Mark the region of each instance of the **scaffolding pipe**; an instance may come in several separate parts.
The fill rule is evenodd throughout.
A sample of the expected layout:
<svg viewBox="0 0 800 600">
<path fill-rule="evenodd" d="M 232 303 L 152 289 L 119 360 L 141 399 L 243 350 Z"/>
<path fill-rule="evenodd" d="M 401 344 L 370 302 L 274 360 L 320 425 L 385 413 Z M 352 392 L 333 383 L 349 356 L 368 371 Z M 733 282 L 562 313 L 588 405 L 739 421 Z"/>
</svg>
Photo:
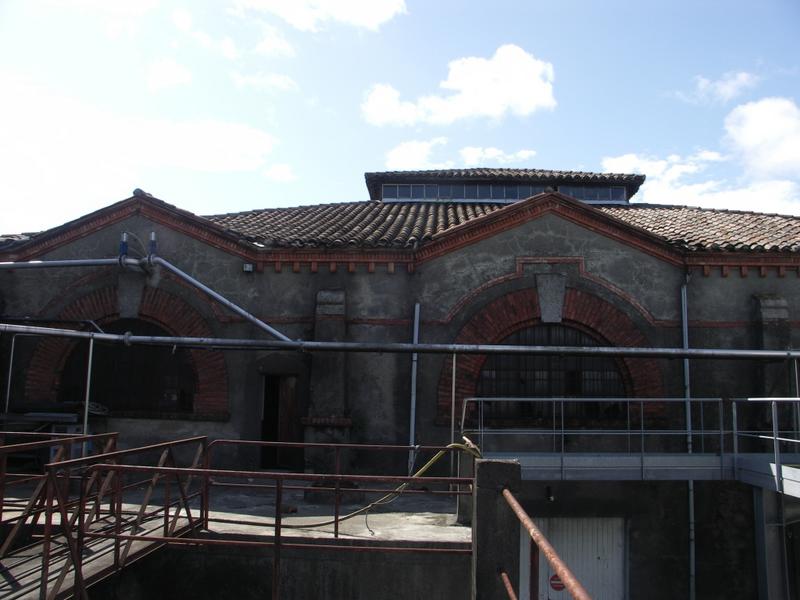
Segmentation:
<svg viewBox="0 0 800 600">
<path fill-rule="evenodd" d="M 394 353 L 479 354 L 602 356 L 645 358 L 740 359 L 771 360 L 800 359 L 800 350 L 751 350 L 691 349 L 656 347 L 593 347 L 571 346 L 523 346 L 480 344 L 454 344 L 367 342 L 335 342 L 292 340 L 265 340 L 242 338 L 223 338 L 172 336 L 143 336 L 128 334 L 94 333 L 62 329 L 6 324 L 0 323 L 0 332 L 85 339 L 92 337 L 97 341 L 123 343 L 127 345 L 135 344 L 216 349 L 296 351 L 307 352 L 317 351 L 388 352 Z"/>
<path fill-rule="evenodd" d="M 15 351 L 15 346 L 16 338 L 18 334 L 13 334 L 11 339 L 11 343 L 9 363 L 8 369 L 7 380 L 5 403 L 5 413 L 9 413 L 10 402 L 10 398 L 12 383 L 12 374 Z"/>
<path fill-rule="evenodd" d="M 58 268 L 81 267 L 106 266 L 141 266 L 138 260 L 125 257 L 115 257 L 117 258 L 93 259 L 79 259 L 49 260 L 45 261 L 39 260 L 15 262 L 0 262 L 0 270 L 11 270 L 41 268 Z"/>
<path fill-rule="evenodd" d="M 687 484 L 689 554 L 689 600 L 696 600 L 696 545 L 695 493 L 693 480 L 689 479 Z M 690 367 L 689 359 L 686 355 L 683 359 L 683 374 L 684 386 L 687 453 L 691 454 L 693 449 L 692 430 L 691 397 Z M 684 350 L 689 350 L 688 311 L 688 298 L 687 289 L 691 274 L 687 271 L 680 289 L 681 295 L 682 346 Z M 700 405 L 702 411 L 702 401 Z"/>
<path fill-rule="evenodd" d="M 150 264 L 156 264 L 161 266 L 201 291 L 230 310 L 276 338 L 283 341 L 292 341 L 288 337 L 259 319 L 236 304 L 227 299 L 215 291 L 169 262 L 158 256 L 151 254 L 147 259 Z M 151 244 L 155 241 L 151 239 Z"/>
<path fill-rule="evenodd" d="M 451 444 L 455 443 L 455 396 L 456 375 L 457 361 L 457 355 L 453 352 L 452 359 L 451 388 L 451 438 L 450 442 Z M 450 465 L 451 476 L 454 476 L 454 457 L 451 452 Z"/>
<path fill-rule="evenodd" d="M 146 258 L 139 260 L 130 258 L 126 255 L 127 247 L 127 234 L 123 234 L 122 240 L 120 244 L 120 255 L 115 258 L 91 259 L 41 260 L 14 262 L 0 262 L 0 269 L 8 270 L 42 268 L 90 267 L 95 266 L 132 266 L 142 268 L 146 265 L 158 264 L 172 273 L 211 297 L 218 302 L 232 311 L 278 339 L 285 341 L 291 341 L 288 337 L 270 326 L 169 262 L 155 254 L 156 242 L 155 233 L 151 233 L 149 248 L 151 253 Z"/>
<path fill-rule="evenodd" d="M 416 426 L 417 383 L 418 353 L 414 351 L 411 356 L 412 363 L 411 368 L 410 413 L 409 438 L 409 446 L 415 446 L 416 442 Z M 414 305 L 414 315 L 412 341 L 414 345 L 418 344 L 419 338 L 420 308 L 419 301 Z M 408 473 L 411 474 L 413 470 L 416 452 L 411 448 L 408 458 Z"/>
<path fill-rule="evenodd" d="M 84 403 L 82 433 L 84 436 L 88 435 L 88 420 L 90 399 L 91 387 L 91 381 L 93 365 L 94 339 L 92 336 L 89 340 L 89 346 L 87 366 L 85 390 L 85 399 Z M 88 445 L 85 441 L 82 445 L 82 456 L 86 457 Z"/>
</svg>

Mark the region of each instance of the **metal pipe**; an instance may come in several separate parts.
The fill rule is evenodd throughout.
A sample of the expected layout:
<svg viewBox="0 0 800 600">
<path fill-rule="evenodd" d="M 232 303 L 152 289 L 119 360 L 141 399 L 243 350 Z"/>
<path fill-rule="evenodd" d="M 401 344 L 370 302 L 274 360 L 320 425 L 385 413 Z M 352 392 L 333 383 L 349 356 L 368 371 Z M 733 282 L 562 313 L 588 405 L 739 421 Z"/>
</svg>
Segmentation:
<svg viewBox="0 0 800 600">
<path fill-rule="evenodd" d="M 93 364 L 94 338 L 92 337 L 89 341 L 89 348 L 87 366 L 85 390 L 85 397 L 83 415 L 82 435 L 88 435 L 88 420 L 90 399 L 91 387 L 91 381 Z M 86 458 L 88 445 L 85 441 L 82 445 L 82 456 Z"/>
<path fill-rule="evenodd" d="M 16 262 L 0 262 L 0 270 L 10 270 L 40 268 L 55 268 L 78 267 L 107 266 L 116 266 L 120 264 L 119 258 L 92 259 L 79 259 L 49 260 L 45 261 L 39 260 Z M 132 265 L 138 265 L 138 261 L 130 259 Z"/>
<path fill-rule="evenodd" d="M 450 442 L 451 444 L 455 443 L 455 387 L 456 379 L 457 355 L 453 352 L 452 359 L 451 388 L 451 437 Z M 450 475 L 452 476 L 455 474 L 454 469 L 454 463 L 455 457 L 451 452 L 450 463 Z"/>
<path fill-rule="evenodd" d="M 409 446 L 414 446 L 416 442 L 416 426 L 417 380 L 418 358 L 418 352 L 413 352 L 411 356 L 412 363 L 411 368 L 410 414 L 409 433 Z M 416 302 L 414 308 L 414 315 L 412 341 L 415 346 L 419 341 L 420 302 Z M 408 465 L 408 473 L 412 474 L 414 466 L 415 450 L 409 450 Z"/>
<path fill-rule="evenodd" d="M 694 359 L 744 359 L 767 360 L 800 359 L 800 350 L 753 350 L 691 349 L 656 347 L 593 347 L 571 346 L 522 346 L 487 344 L 455 344 L 368 342 L 334 342 L 291 340 L 262 340 L 242 338 L 223 338 L 171 336 L 141 336 L 125 334 L 95 333 L 53 328 L 0 324 L 0 333 L 4 332 L 86 339 L 93 337 L 98 341 L 134 344 L 190 347 L 199 348 L 249 350 L 275 350 L 308 352 L 317 351 L 387 352 L 400 353 L 427 353 L 450 354 L 455 353 L 476 354 L 551 355 L 580 356 L 608 356 L 634 358 L 675 358 L 688 357 Z"/>
<path fill-rule="evenodd" d="M 7 380 L 5 404 L 5 413 L 9 413 L 10 402 L 10 398 L 12 382 L 12 373 L 15 350 L 15 346 L 16 338 L 18 334 L 13 334 L 11 340 L 11 345 L 9 362 Z"/>
<path fill-rule="evenodd" d="M 591 600 L 591 597 L 561 558 L 549 542 L 508 489 L 503 489 L 502 493 L 510 507 L 541 552 L 573 598 L 577 600 Z"/>
<path fill-rule="evenodd" d="M 292 341 L 288 337 L 259 319 L 236 304 L 227 299 L 201 282 L 159 256 L 151 255 L 147 259 L 150 264 L 158 264 L 185 281 L 189 283 L 227 308 L 278 339 L 285 341 Z"/>
<path fill-rule="evenodd" d="M 689 556 L 689 600 L 696 600 L 696 546 L 695 537 L 696 533 L 695 510 L 695 498 L 694 481 L 689 478 L 687 485 Z M 684 384 L 686 433 L 687 453 L 691 454 L 693 450 L 692 428 L 690 367 L 688 355 L 683 357 L 683 378 Z M 687 271 L 680 289 L 681 309 L 682 346 L 685 351 L 689 349 L 688 312 L 688 297 L 687 290 L 691 272 Z M 702 415 L 702 401 L 700 405 Z"/>
<path fill-rule="evenodd" d="M 507 573 L 501 570 L 499 573 L 499 576 L 502 582 L 508 598 L 510 600 L 519 600 L 513 588 L 513 585 Z"/>
</svg>

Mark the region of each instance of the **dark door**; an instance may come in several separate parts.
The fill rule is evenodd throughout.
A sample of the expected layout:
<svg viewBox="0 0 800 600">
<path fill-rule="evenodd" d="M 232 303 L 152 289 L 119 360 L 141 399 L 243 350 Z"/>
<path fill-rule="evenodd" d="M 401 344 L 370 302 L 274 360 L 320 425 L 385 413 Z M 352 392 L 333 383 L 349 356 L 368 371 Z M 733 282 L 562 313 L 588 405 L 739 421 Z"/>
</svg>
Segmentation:
<svg viewBox="0 0 800 600">
<path fill-rule="evenodd" d="M 302 441 L 302 434 L 297 413 L 297 377 L 293 375 L 264 375 L 264 390 L 261 429 L 261 439 L 265 441 L 290 442 Z M 261 454 L 261 468 L 276 468 L 297 470 L 303 467 L 303 454 L 301 449 L 263 447 Z"/>
</svg>

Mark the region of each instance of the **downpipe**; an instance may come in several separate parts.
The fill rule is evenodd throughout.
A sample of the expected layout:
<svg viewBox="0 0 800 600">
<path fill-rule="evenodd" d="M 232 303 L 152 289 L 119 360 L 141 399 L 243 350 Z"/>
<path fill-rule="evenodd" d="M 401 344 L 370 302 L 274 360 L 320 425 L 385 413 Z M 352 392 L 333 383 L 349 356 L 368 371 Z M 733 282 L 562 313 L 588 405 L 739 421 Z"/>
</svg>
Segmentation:
<svg viewBox="0 0 800 600">
<path fill-rule="evenodd" d="M 696 600 L 696 550 L 695 537 L 696 533 L 695 512 L 695 498 L 694 481 L 690 478 L 687 483 L 689 555 L 689 600 Z M 688 357 L 683 357 L 684 396 L 686 400 L 685 404 L 686 440 L 688 454 L 693 453 L 691 399 L 690 366 Z M 689 349 L 688 328 L 688 308 L 687 289 L 691 273 L 687 270 L 680 289 L 681 307 L 682 347 L 685 352 Z"/>
</svg>

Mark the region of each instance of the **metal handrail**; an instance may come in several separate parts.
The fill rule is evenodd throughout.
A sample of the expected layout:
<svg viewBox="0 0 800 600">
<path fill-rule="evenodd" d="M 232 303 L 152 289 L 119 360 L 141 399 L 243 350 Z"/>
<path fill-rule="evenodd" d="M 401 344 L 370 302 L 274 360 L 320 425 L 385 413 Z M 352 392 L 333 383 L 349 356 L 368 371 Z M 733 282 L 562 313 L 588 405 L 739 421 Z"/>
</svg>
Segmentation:
<svg viewBox="0 0 800 600">
<path fill-rule="evenodd" d="M 528 532 L 531 538 L 558 576 L 574 600 L 591 600 L 591 597 L 544 535 L 525 511 L 508 488 L 504 488 L 502 493 L 509 506 L 522 525 Z"/>
</svg>

